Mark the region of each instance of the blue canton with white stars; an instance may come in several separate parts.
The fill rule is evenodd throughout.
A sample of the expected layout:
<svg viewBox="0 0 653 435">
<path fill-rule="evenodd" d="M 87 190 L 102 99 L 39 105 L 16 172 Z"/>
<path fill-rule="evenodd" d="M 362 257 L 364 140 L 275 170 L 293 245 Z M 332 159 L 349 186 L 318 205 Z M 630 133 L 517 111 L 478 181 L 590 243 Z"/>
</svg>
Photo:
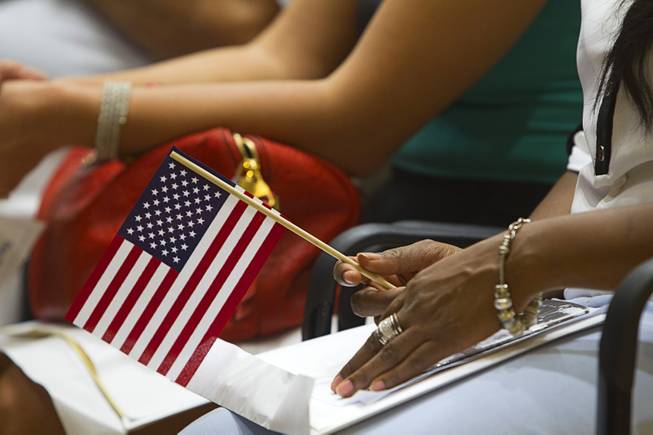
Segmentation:
<svg viewBox="0 0 653 435">
<path fill-rule="evenodd" d="M 229 194 L 197 174 L 167 156 L 120 229 L 119 235 L 178 271 L 182 269 L 210 224 L 226 200 Z"/>
</svg>

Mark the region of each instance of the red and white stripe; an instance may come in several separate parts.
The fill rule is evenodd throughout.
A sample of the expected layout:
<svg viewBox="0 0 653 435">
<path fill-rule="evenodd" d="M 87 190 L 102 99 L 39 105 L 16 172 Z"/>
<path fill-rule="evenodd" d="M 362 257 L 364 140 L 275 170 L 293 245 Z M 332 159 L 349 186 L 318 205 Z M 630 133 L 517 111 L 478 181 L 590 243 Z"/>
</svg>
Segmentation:
<svg viewBox="0 0 653 435">
<path fill-rule="evenodd" d="M 210 348 L 281 236 L 283 229 L 271 219 L 230 195 L 220 209 L 180 273 L 118 235 L 113 241 L 107 252 L 72 305 L 67 316 L 68 320 L 96 335 L 141 362 L 185 386 L 191 380 Z"/>
</svg>

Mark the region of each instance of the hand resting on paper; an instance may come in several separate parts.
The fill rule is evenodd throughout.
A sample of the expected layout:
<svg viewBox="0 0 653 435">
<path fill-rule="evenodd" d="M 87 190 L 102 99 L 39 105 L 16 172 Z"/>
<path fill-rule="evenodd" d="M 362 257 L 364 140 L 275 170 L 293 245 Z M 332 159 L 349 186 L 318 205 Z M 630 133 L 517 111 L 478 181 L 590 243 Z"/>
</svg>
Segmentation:
<svg viewBox="0 0 653 435">
<path fill-rule="evenodd" d="M 361 313 L 381 314 L 382 319 L 396 319 L 402 330 L 383 346 L 374 332 L 334 379 L 331 389 L 346 398 L 361 389 L 381 390 L 391 388 L 423 372 L 445 357 L 461 352 L 497 331 L 500 325 L 494 305 L 494 288 L 498 281 L 498 250 L 504 234 L 499 234 L 451 255 L 428 257 L 430 250 L 422 251 L 423 263 L 415 262 L 412 272 L 404 276 L 405 269 L 380 269 L 362 257 L 361 264 L 378 272 L 398 275 L 393 279 L 403 278 L 404 289 L 390 302 L 379 303 L 363 293 L 356 299 L 357 311 Z M 510 254 L 505 262 L 505 282 L 509 283 L 514 310 L 520 314 L 538 292 L 570 287 L 612 291 L 631 269 L 653 255 L 653 233 L 650 229 L 653 203 L 642 204 L 539 219 L 524 226 L 510 248 Z M 396 250 L 390 255 L 399 257 L 399 264 L 411 264 L 404 261 L 419 252 L 418 244 Z M 337 265 L 335 276 L 353 282 L 361 278 L 345 266 Z"/>
<path fill-rule="evenodd" d="M 383 319 L 395 312 L 404 331 L 383 347 L 374 333 L 353 357 L 341 370 L 332 383 L 332 389 L 343 397 L 349 397 L 359 389 L 382 390 L 391 388 L 423 372 L 445 357 L 463 350 L 488 337 L 499 329 L 493 305 L 493 292 L 498 273 L 497 256 L 498 239 L 493 237 L 464 250 L 430 241 L 425 241 L 376 256 L 365 254 L 358 255 L 361 265 L 376 272 L 389 275 L 389 279 L 405 285 L 405 290 L 388 293 L 368 287 L 360 292 L 351 303 L 360 315 L 380 315 Z M 361 278 L 349 266 L 338 264 L 333 275 L 341 282 L 357 283 Z M 520 277 L 510 275 L 517 310 L 523 308 L 529 301 L 519 297 Z M 511 270 L 521 270 L 517 266 Z"/>
</svg>

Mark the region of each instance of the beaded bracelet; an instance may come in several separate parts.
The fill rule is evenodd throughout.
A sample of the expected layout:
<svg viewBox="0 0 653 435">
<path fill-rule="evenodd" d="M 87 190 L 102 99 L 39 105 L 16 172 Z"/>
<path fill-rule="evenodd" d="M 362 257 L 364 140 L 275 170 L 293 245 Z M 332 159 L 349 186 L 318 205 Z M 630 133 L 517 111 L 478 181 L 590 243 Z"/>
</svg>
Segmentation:
<svg viewBox="0 0 653 435">
<path fill-rule="evenodd" d="M 95 149 L 95 162 L 102 162 L 117 158 L 119 154 L 120 133 L 122 125 L 126 124 L 129 107 L 129 99 L 131 91 L 131 84 L 127 82 L 106 81 L 104 85 L 103 93 L 96 134 Z"/>
<path fill-rule="evenodd" d="M 518 335 L 537 322 L 537 316 L 542 303 L 542 293 L 538 293 L 534 299 L 529 304 L 525 311 L 520 314 L 516 314 L 514 310 L 511 295 L 508 284 L 505 281 L 506 260 L 509 254 L 512 243 L 516 237 L 519 230 L 526 224 L 531 222 L 531 219 L 520 218 L 510 225 L 499 247 L 499 283 L 495 286 L 494 297 L 494 306 L 497 311 L 498 318 L 503 328 L 507 330 L 511 335 Z"/>
</svg>

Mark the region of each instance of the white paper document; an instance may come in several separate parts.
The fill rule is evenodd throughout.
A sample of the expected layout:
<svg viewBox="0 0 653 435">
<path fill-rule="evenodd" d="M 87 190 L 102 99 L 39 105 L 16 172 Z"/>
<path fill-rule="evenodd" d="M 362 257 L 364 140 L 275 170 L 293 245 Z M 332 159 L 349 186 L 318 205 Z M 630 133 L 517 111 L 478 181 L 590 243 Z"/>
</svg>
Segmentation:
<svg viewBox="0 0 653 435">
<path fill-rule="evenodd" d="M 43 228 L 43 223 L 29 218 L 13 218 L 0 216 L 0 286 L 18 272 L 29 253 L 34 242 L 41 232 Z"/>
<path fill-rule="evenodd" d="M 603 320 L 603 315 L 596 311 L 562 301 L 546 303 L 539 317 L 550 317 L 549 321 L 540 323 L 527 334 L 516 339 L 500 332 L 462 354 L 452 356 L 442 361 L 428 372 L 406 383 L 388 391 L 379 392 L 361 391 L 350 398 L 342 399 L 330 390 L 330 382 L 339 370 L 365 341 L 374 329 L 374 325 L 368 325 L 257 355 L 267 361 L 284 369 L 312 377 L 316 380 L 310 404 L 310 420 L 312 433 L 319 434 L 332 433 L 447 385 L 527 351 L 572 333 L 599 325 Z"/>
<path fill-rule="evenodd" d="M 51 396 L 54 406 L 67 434 L 73 435 L 90 434 L 112 435 L 121 434 L 162 418 L 208 403 L 206 400 L 168 381 L 159 375 L 134 362 L 124 355 L 84 331 L 71 327 L 44 324 L 39 322 L 30 322 L 0 328 L 0 349 L 34 381 L 43 385 Z M 108 393 L 125 415 L 120 419 L 98 389 L 80 357 L 64 340 L 56 336 L 36 339 L 18 337 L 35 331 L 44 332 L 54 331 L 65 333 L 77 341 L 91 358 Z"/>
<path fill-rule="evenodd" d="M 0 325 L 19 321 L 23 308 L 24 300 L 22 279 L 23 275 L 23 265 L 31 250 L 33 243 L 42 231 L 43 225 L 39 222 L 29 217 L 11 217 L 3 216 L 0 210 Z"/>
<path fill-rule="evenodd" d="M 540 310 L 538 323 L 518 337 L 513 337 L 506 330 L 501 330 L 466 351 L 448 357 L 439 362 L 427 372 L 391 389 L 377 392 L 362 390 L 349 398 L 341 398 L 333 393 L 330 389 L 331 378 L 326 378 L 318 380 L 313 398 L 332 405 L 345 406 L 356 403 L 365 405 L 370 404 L 409 386 L 431 377 L 436 374 L 470 362 L 503 347 L 510 346 L 527 339 L 546 329 L 589 313 L 590 309 L 562 301 L 546 301 Z M 323 388 L 326 383 L 327 388 Z"/>
</svg>

